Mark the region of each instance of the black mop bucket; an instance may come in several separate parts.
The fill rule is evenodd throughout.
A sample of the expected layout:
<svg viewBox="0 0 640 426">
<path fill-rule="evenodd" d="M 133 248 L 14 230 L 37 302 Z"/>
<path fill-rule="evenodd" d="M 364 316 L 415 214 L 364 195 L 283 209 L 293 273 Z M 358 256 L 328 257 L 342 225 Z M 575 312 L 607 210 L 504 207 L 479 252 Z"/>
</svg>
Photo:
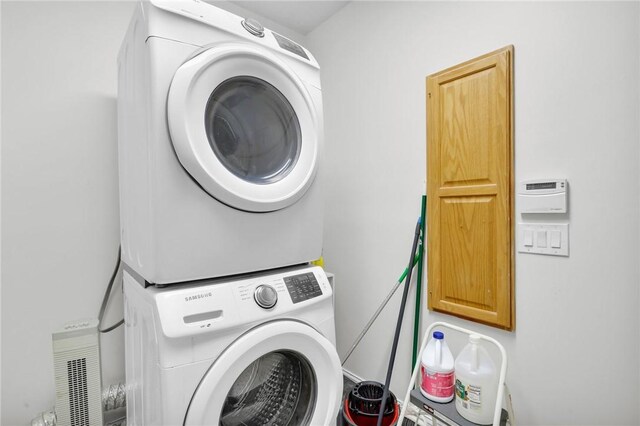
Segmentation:
<svg viewBox="0 0 640 426">
<path fill-rule="evenodd" d="M 376 426 L 377 420 L 381 405 L 384 391 L 382 384 L 374 381 L 366 381 L 357 383 L 345 399 L 342 408 L 342 426 Z M 382 426 L 392 426 L 396 425 L 399 417 L 400 411 L 395 395 L 390 392 L 385 402 L 384 412 Z"/>
</svg>

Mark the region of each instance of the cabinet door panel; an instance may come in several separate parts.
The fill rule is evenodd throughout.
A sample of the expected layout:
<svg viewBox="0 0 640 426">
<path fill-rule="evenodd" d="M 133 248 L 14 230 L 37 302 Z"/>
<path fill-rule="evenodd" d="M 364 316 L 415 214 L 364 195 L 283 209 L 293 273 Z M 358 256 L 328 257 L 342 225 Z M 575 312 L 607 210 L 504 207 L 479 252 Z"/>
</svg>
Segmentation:
<svg viewBox="0 0 640 426">
<path fill-rule="evenodd" d="M 443 235 L 450 236 L 441 240 L 442 266 L 441 287 L 442 291 L 441 299 L 445 301 L 496 312 L 495 292 L 492 284 L 496 282 L 496 258 L 495 253 L 496 241 L 496 200 L 494 196 L 489 197 L 465 197 L 443 198 L 441 204 L 441 227 Z"/>
<path fill-rule="evenodd" d="M 428 270 L 429 308 L 509 329 L 513 329 L 513 286 L 512 175 L 512 46 L 427 77 L 427 115 Z"/>
<path fill-rule="evenodd" d="M 497 77 L 494 66 L 463 78 L 441 83 L 439 87 L 439 97 L 441 104 L 441 135 L 440 139 L 441 149 L 441 186 L 465 184 L 495 183 L 496 171 L 491 167 L 496 162 L 495 153 L 497 136 L 491 118 L 496 115 L 496 104 L 494 96 Z"/>
</svg>

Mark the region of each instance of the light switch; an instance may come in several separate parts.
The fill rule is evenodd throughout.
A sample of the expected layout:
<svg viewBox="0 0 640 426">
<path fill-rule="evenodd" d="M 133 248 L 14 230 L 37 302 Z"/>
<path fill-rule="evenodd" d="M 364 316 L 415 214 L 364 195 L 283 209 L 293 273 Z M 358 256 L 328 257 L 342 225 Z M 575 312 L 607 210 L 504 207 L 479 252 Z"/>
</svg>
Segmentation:
<svg viewBox="0 0 640 426">
<path fill-rule="evenodd" d="M 533 231 L 529 230 L 525 230 L 524 233 L 524 246 L 528 247 L 532 247 L 533 245 Z"/>
<path fill-rule="evenodd" d="M 533 254 L 541 254 L 555 256 L 569 256 L 569 224 L 551 223 L 518 223 L 518 235 L 521 237 L 517 239 L 518 248 L 518 252 Z"/>
<path fill-rule="evenodd" d="M 537 231 L 536 242 L 536 246 L 540 248 L 546 248 L 547 246 L 547 232 L 545 231 Z"/>
</svg>

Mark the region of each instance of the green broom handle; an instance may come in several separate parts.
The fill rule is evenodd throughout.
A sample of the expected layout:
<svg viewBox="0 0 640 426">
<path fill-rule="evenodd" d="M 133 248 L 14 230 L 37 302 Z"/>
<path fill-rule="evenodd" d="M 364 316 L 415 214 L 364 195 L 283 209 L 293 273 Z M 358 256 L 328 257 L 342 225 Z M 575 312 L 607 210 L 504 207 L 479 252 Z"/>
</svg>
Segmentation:
<svg viewBox="0 0 640 426">
<path fill-rule="evenodd" d="M 421 201 L 421 237 L 418 254 L 418 264 L 415 307 L 414 314 L 414 328 L 413 339 L 412 364 L 412 369 L 416 366 L 420 331 L 421 306 L 422 302 L 421 297 L 422 290 L 423 270 L 426 241 L 425 229 L 426 217 L 426 203 L 427 197 L 423 194 Z"/>
</svg>

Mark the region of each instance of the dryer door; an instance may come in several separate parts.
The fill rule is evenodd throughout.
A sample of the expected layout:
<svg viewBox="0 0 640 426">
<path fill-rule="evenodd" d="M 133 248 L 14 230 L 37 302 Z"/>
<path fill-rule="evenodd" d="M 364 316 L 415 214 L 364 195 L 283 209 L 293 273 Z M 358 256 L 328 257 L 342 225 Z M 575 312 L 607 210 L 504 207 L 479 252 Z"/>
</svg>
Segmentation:
<svg viewBox="0 0 640 426">
<path fill-rule="evenodd" d="M 318 159 L 318 141 L 317 116 L 312 99 L 299 77 L 281 60 L 269 52 L 257 46 L 231 43 L 210 48 L 187 61 L 176 71 L 169 90 L 167 109 L 169 129 L 174 147 L 181 164 L 203 189 L 220 201 L 237 209 L 255 212 L 273 211 L 287 207 L 302 197 L 312 183 L 316 172 Z"/>
<path fill-rule="evenodd" d="M 184 424 L 188 426 L 198 425 L 245 426 L 273 425 L 282 426 L 328 425 L 335 423 L 342 395 L 342 370 L 336 351 L 330 342 L 310 326 L 294 321 L 274 321 L 253 329 L 236 340 L 212 365 L 198 386 L 187 411 Z"/>
</svg>

